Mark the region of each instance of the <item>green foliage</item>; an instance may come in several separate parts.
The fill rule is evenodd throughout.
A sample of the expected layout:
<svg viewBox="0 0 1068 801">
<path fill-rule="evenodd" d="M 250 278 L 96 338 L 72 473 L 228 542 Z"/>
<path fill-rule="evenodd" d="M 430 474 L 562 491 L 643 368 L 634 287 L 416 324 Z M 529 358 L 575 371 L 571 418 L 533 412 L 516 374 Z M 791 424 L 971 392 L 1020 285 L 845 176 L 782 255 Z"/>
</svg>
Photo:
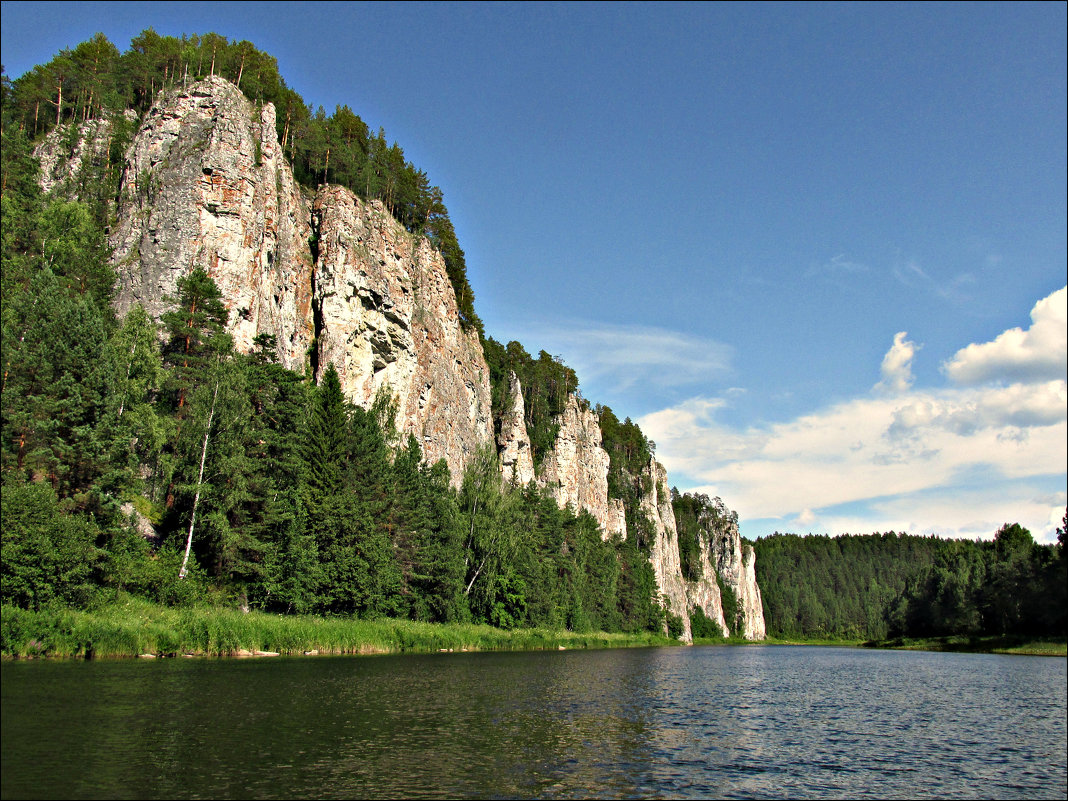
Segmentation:
<svg viewBox="0 0 1068 801">
<path fill-rule="evenodd" d="M 837 537 L 778 534 L 756 540 L 756 575 L 762 594 L 769 635 L 787 638 L 820 636 L 853 639 L 882 639 L 888 634 L 887 611 L 908 585 L 933 564 L 936 539 L 892 533 Z"/>
<path fill-rule="evenodd" d="M 595 410 L 600 421 L 603 447 L 609 455 L 608 491 L 609 497 L 623 500 L 627 518 L 628 531 L 642 531 L 646 528 L 639 512 L 640 498 L 651 491 L 652 487 L 648 470 L 655 446 L 644 435 L 638 426 L 627 417 L 622 423 L 608 406 L 596 405 Z M 648 536 L 639 536 L 643 546 L 648 547 Z"/>
<path fill-rule="evenodd" d="M 702 608 L 698 605 L 690 613 L 691 632 L 692 636 L 695 640 L 702 639 L 723 639 L 722 632 L 717 624 L 706 616 Z"/>
<path fill-rule="evenodd" d="M 742 624 L 742 611 L 736 594 L 731 586 L 723 582 L 721 578 L 717 575 L 717 583 L 720 592 L 723 610 L 724 620 L 730 632 L 735 633 L 741 630 Z"/>
<path fill-rule="evenodd" d="M 25 482 L 7 473 L 3 485 L 3 503 L 0 509 L 0 532 L 2 536 L 0 598 L 4 604 L 12 604 L 34 610 L 55 601 L 71 604 L 86 604 L 95 593 L 93 576 L 102 555 L 94 545 L 100 531 L 86 519 L 62 514 L 57 497 L 51 487 L 43 483 Z"/>
<path fill-rule="evenodd" d="M 109 345 L 110 311 L 98 305 L 89 297 L 73 291 L 45 267 L 32 280 L 26 292 L 13 296 L 3 316 L 3 466 L 31 476 L 47 478 L 63 498 L 74 498 L 82 507 L 92 502 L 87 494 L 102 471 L 113 429 L 115 409 L 110 391 L 117 377 L 117 359 Z"/>
<path fill-rule="evenodd" d="M 363 620 L 347 618 L 265 614 L 254 610 L 245 615 L 236 610 L 203 605 L 178 608 L 162 606 L 121 594 L 113 603 L 88 611 L 49 608 L 36 612 L 5 605 L 0 612 L 0 654 L 10 657 L 70 656 L 116 656 L 193 654 L 207 656 L 223 656 L 260 651 L 288 654 L 362 654 L 396 652 L 583 649 L 678 644 L 655 633 L 628 635 L 614 633 L 570 632 L 539 627 L 504 630 L 480 624 L 461 623 L 438 625 L 406 620 Z"/>
<path fill-rule="evenodd" d="M 578 379 L 574 370 L 543 350 L 536 359 L 530 356 L 520 343 L 513 341 L 503 346 L 491 337 L 483 340 L 483 347 L 490 373 L 491 395 L 495 435 L 500 434 L 503 417 L 510 411 L 510 376 L 514 372 L 522 387 L 526 430 L 531 443 L 532 457 L 536 470 L 554 445 L 559 427 L 556 418 L 564 412 L 569 395 L 578 392 Z"/>
<path fill-rule="evenodd" d="M 680 494 L 673 487 L 672 492 L 672 503 L 676 521 L 681 571 L 684 578 L 689 581 L 699 581 L 703 576 L 703 568 L 701 562 L 701 541 L 706 536 L 700 521 L 702 508 L 697 497 L 689 494 Z"/>
<path fill-rule="evenodd" d="M 756 541 L 756 574 L 762 590 L 769 633 L 774 636 L 884 640 L 888 637 L 934 637 L 952 635 L 1063 635 L 1065 623 L 1064 574 L 1060 546 L 1037 546 L 1027 530 L 1013 523 L 1000 528 L 992 541 L 945 540 L 892 533 L 832 538 L 778 534 Z"/>
</svg>

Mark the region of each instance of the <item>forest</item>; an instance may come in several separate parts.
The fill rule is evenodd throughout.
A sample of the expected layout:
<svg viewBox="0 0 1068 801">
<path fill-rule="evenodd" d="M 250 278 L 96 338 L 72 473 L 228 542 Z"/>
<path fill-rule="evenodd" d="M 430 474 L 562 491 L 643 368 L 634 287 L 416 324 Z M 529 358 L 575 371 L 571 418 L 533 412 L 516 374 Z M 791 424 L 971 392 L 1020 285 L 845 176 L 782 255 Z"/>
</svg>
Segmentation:
<svg viewBox="0 0 1068 801">
<path fill-rule="evenodd" d="M 756 540 L 756 573 L 762 593 L 769 635 L 787 638 L 805 637 L 878 640 L 899 637 L 933 637 L 951 635 L 1018 635 L 1063 637 L 1068 631 L 1068 562 L 1064 553 L 1067 512 L 1054 545 L 1037 544 L 1028 530 L 1015 523 L 1001 526 L 991 540 L 947 540 L 896 533 L 832 536 L 777 534 Z"/>
</svg>

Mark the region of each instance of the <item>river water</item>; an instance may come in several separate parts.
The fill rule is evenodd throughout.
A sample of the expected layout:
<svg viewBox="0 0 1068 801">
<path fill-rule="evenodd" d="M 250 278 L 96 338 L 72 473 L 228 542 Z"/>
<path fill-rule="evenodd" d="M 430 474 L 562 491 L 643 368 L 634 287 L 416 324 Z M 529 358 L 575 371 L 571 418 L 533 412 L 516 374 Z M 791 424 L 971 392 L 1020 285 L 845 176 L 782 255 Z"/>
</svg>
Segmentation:
<svg viewBox="0 0 1068 801">
<path fill-rule="evenodd" d="M 7 798 L 396 798 L 424 797 L 653 798 L 1065 798 L 1068 788 L 1066 745 L 1066 659 L 776 646 L 386 656 L 4 663 L 0 668 L 2 692 L 2 763 L 0 795 Z"/>
</svg>

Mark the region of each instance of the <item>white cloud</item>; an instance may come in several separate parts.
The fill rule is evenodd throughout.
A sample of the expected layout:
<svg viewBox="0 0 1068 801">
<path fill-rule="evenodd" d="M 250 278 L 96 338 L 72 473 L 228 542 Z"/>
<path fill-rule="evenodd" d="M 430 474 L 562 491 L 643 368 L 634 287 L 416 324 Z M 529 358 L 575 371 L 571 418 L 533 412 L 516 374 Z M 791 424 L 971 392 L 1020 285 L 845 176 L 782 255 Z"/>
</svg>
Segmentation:
<svg viewBox="0 0 1068 801">
<path fill-rule="evenodd" d="M 943 365 L 943 370 L 950 379 L 959 384 L 972 385 L 990 381 L 1036 381 L 1063 378 L 1068 368 L 1068 286 L 1037 302 L 1031 312 L 1032 326 L 1026 331 L 1018 327 L 1005 331 L 991 342 L 968 345 Z"/>
<path fill-rule="evenodd" d="M 881 367 L 882 381 L 873 388 L 879 393 L 900 394 L 909 391 L 914 381 L 911 368 L 913 358 L 919 347 L 912 342 L 905 339 L 907 332 L 898 332 L 889 351 L 885 354 Z"/>
<path fill-rule="evenodd" d="M 821 265 L 808 269 L 808 275 L 823 275 L 832 276 L 853 275 L 870 272 L 868 265 L 853 260 L 843 253 L 834 256 L 829 260 Z"/>
<path fill-rule="evenodd" d="M 1064 514 L 1065 465 L 1068 461 L 1068 382 L 1061 378 L 998 385 L 952 386 L 936 389 L 913 389 L 911 365 L 917 346 L 898 333 L 882 364 L 883 378 L 872 395 L 843 402 L 787 422 L 734 430 L 718 422 L 717 413 L 730 402 L 725 398 L 695 398 L 638 419 L 645 434 L 657 442 L 658 456 L 672 474 L 688 477 L 689 488 L 720 496 L 746 520 L 778 519 L 802 532 L 817 524 L 830 533 L 894 530 L 968 537 L 990 536 L 1004 523 L 1018 521 L 1047 542 Z M 985 366 L 988 375 L 995 364 L 1004 377 L 1008 353 L 1014 365 L 1039 364 L 1035 352 L 1064 341 L 1064 289 L 1036 305 L 1031 330 L 1010 350 L 1003 335 L 990 344 L 960 351 L 954 363 Z M 1061 319 L 1059 339 L 1047 329 Z M 1043 374 L 1037 367 L 1023 372 L 1030 377 Z"/>
<path fill-rule="evenodd" d="M 914 289 L 921 289 L 935 294 L 945 299 L 956 303 L 960 303 L 968 300 L 971 294 L 969 290 L 975 283 L 975 276 L 970 273 L 959 273 L 951 279 L 939 281 L 932 277 L 915 262 L 911 260 L 893 267 L 893 274 L 898 281 L 904 285 Z"/>
<path fill-rule="evenodd" d="M 536 347 L 562 357 L 565 363 L 576 369 L 582 382 L 607 386 L 618 392 L 632 386 L 646 384 L 662 387 L 682 386 L 727 373 L 730 369 L 733 350 L 729 345 L 660 327 L 640 326 L 566 324 L 525 330 L 519 341 L 532 343 Z"/>
<path fill-rule="evenodd" d="M 900 407 L 894 414 L 894 421 L 889 430 L 890 435 L 907 436 L 935 428 L 941 428 L 963 435 L 985 428 L 1026 428 L 1056 424 L 1068 415 L 1068 397 L 1065 381 L 1050 381 L 1043 384 L 1015 384 L 1007 387 L 945 393 L 939 396 L 923 395 Z"/>
</svg>

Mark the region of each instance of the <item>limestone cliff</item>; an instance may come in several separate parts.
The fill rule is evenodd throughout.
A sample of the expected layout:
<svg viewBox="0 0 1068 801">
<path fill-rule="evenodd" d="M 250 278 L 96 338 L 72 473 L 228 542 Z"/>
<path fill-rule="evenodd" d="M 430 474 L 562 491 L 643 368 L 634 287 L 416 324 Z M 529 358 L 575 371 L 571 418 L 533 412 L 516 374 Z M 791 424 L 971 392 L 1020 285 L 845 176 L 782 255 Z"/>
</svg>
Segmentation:
<svg viewBox="0 0 1068 801">
<path fill-rule="evenodd" d="M 256 106 L 225 79 L 214 77 L 161 93 L 127 148 L 110 242 L 118 275 L 116 305 L 121 314 L 139 302 L 155 317 L 171 307 L 179 278 L 200 266 L 216 281 L 230 312 L 229 329 L 239 350 L 249 351 L 257 334 L 274 335 L 281 364 L 296 371 L 315 370 L 317 379 L 330 363 L 336 366 L 347 397 L 366 408 L 384 388 L 396 398 L 400 431 L 416 435 L 427 460 L 445 459 L 456 485 L 476 450 L 493 442 L 488 371 L 477 332 L 464 328 L 443 259 L 426 238 L 407 232 L 379 202 L 363 202 L 347 189 L 327 184 L 314 193 L 298 187 L 277 139 L 273 105 Z M 512 375 L 508 403 L 497 442 L 503 479 L 525 485 L 532 479 L 561 505 L 592 514 L 606 539 L 627 534 L 623 501 L 608 497 L 609 456 L 603 446 L 599 419 L 587 404 L 572 394 L 558 420 L 556 441 L 535 474 L 519 382 Z M 742 549 L 736 526 L 709 537 L 701 556 L 707 580 L 688 587 L 681 574 L 676 524 L 664 468 L 653 459 L 636 481 L 649 488 L 640 499 L 640 512 L 649 522 L 650 560 L 667 609 L 683 621 L 683 639 L 690 640 L 689 610 L 697 606 L 725 629 L 716 573 L 734 590 L 744 614 L 744 637 L 763 637 L 763 620 L 751 549 Z M 57 128 L 36 151 L 42 162 L 42 187 L 74 187 L 82 164 L 107 157 L 115 127 L 104 120 Z"/>
<path fill-rule="evenodd" d="M 336 365 L 348 398 L 365 407 L 386 386 L 398 401 L 398 428 L 417 437 L 428 461 L 444 458 L 456 483 L 475 449 L 492 442 L 488 374 L 477 333 L 462 328 L 453 291 L 441 255 L 422 237 L 411 235 L 377 203 L 365 203 L 341 187 L 324 186 L 310 202 L 296 183 L 277 139 L 273 105 L 255 106 L 229 81 L 216 77 L 164 92 L 144 118 L 127 151 L 111 242 L 118 279 L 116 305 L 120 315 L 139 302 L 156 318 L 173 304 L 178 279 L 197 267 L 205 269 L 219 287 L 230 313 L 229 330 L 239 351 L 249 351 L 257 334 L 274 335 L 281 364 L 300 373 L 313 365 L 320 375 L 328 363 Z M 57 129 L 38 153 L 43 165 L 41 183 L 47 190 L 76 174 L 80 162 L 106 146 L 110 129 L 104 121 Z"/>
<path fill-rule="evenodd" d="M 216 76 L 163 94 L 145 117 L 127 153 L 117 217 L 120 222 L 110 237 L 119 278 L 116 305 L 121 314 L 138 302 L 157 317 L 177 293 L 177 279 L 197 267 L 203 267 L 219 286 L 230 312 L 229 327 L 239 350 L 248 351 L 258 333 L 275 335 L 280 361 L 290 369 L 303 370 L 312 338 L 310 229 L 308 207 L 277 142 L 273 104 L 257 109 L 230 83 Z"/>
<path fill-rule="evenodd" d="M 725 618 L 717 574 L 734 591 L 742 611 L 743 635 L 749 639 L 763 639 L 763 619 L 753 571 L 751 548 L 745 564 L 735 521 L 721 504 L 701 520 L 703 536 L 699 540 L 703 579 L 688 583 L 682 576 L 676 524 L 665 467 L 652 459 L 640 476 L 632 477 L 636 483 L 649 488 L 641 494 L 640 511 L 649 523 L 648 542 L 651 564 L 667 609 L 683 622 L 683 640 L 691 640 L 690 613 L 698 606 L 726 637 L 731 633 Z M 525 423 L 522 389 L 514 374 L 510 375 L 509 406 L 504 415 L 497 443 L 499 464 L 504 480 L 526 485 L 532 476 L 536 484 L 549 492 L 561 507 L 569 505 L 576 511 L 587 511 L 597 519 L 605 538 L 628 535 L 623 501 L 608 496 L 609 457 L 603 446 L 598 417 L 572 395 L 564 411 L 556 420 L 559 428 L 553 450 L 544 459 L 539 472 L 535 475 L 530 457 L 530 445 Z M 721 518 L 729 524 L 720 527 Z"/>
<path fill-rule="evenodd" d="M 689 610 L 692 614 L 696 608 L 700 608 L 702 613 L 717 627 L 723 636 L 730 636 L 731 633 L 724 616 L 722 596 L 716 577 L 716 561 L 710 551 L 707 538 L 702 537 L 699 542 L 700 562 L 702 576 L 699 581 L 686 581 L 686 588 Z"/>
<path fill-rule="evenodd" d="M 650 546 L 650 558 L 659 588 L 669 612 L 679 617 L 683 624 L 683 635 L 679 638 L 688 642 L 692 640 L 686 585 L 682 575 L 676 522 L 669 492 L 667 488 L 667 474 L 663 465 L 651 458 L 649 464 L 643 471 L 643 478 L 648 479 L 649 489 L 641 498 L 641 510 L 653 525 L 653 537 Z"/>
<path fill-rule="evenodd" d="M 547 489 L 561 507 L 569 505 L 576 511 L 586 510 L 597 520 L 606 538 L 625 533 L 625 522 L 621 502 L 608 499 L 608 484 L 609 456 L 602 446 L 602 435 L 597 415 L 583 402 L 571 393 L 563 413 L 557 417 L 558 431 L 553 448 L 544 458 L 537 479 L 539 485 Z"/>
<path fill-rule="evenodd" d="M 755 575 L 755 553 L 752 547 L 743 544 L 738 530 L 736 513 L 729 511 L 718 497 L 708 503 L 698 522 L 701 528 L 700 546 L 703 577 L 700 582 L 689 582 L 690 605 L 700 605 L 707 616 L 720 624 L 732 634 L 750 640 L 762 640 L 766 635 L 761 596 Z M 716 574 L 724 587 L 732 591 L 737 601 L 737 621 L 725 620 L 721 595 L 715 581 Z M 718 621 L 713 613 L 718 611 Z M 712 609 L 705 605 L 710 601 Z"/>
<path fill-rule="evenodd" d="M 511 372 L 509 378 L 509 395 L 508 406 L 503 416 L 500 432 L 497 437 L 498 461 L 503 481 L 523 487 L 535 478 L 530 441 L 525 422 L 525 408 L 521 385 L 515 373 Z"/>
<path fill-rule="evenodd" d="M 425 237 L 410 234 L 391 217 L 380 202 L 365 203 L 344 187 L 326 186 L 320 189 L 313 206 L 313 225 L 317 240 L 314 280 L 314 313 L 320 321 L 317 339 L 319 372 L 334 363 L 347 396 L 366 408 L 383 387 L 398 400 L 398 428 L 415 435 L 428 461 L 446 460 L 455 484 L 461 481 L 463 469 L 477 449 L 492 442 L 491 407 L 488 371 L 477 332 L 461 327 L 456 300 L 442 256 Z"/>
</svg>

